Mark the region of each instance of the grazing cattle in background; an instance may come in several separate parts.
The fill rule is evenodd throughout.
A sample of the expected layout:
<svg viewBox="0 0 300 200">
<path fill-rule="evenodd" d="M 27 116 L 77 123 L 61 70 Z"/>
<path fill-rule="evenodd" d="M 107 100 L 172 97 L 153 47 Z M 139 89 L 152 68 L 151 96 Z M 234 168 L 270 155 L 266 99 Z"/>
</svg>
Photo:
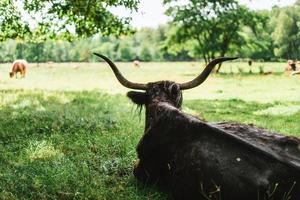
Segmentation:
<svg viewBox="0 0 300 200">
<path fill-rule="evenodd" d="M 249 69 L 249 73 L 252 73 L 252 67 L 251 69 L 252 64 L 252 60 L 248 60 Z"/>
<path fill-rule="evenodd" d="M 248 60 L 248 64 L 251 68 L 252 64 L 252 60 Z"/>
<path fill-rule="evenodd" d="M 17 60 L 13 62 L 13 65 L 12 70 L 9 74 L 11 78 L 15 75 L 17 79 L 17 73 L 19 72 L 23 78 L 24 77 L 25 77 L 26 72 L 26 68 L 28 68 L 28 64 L 26 60 Z"/>
<path fill-rule="evenodd" d="M 296 66 L 296 62 L 295 62 L 292 60 L 288 60 L 286 69 L 284 70 L 289 71 L 296 71 L 297 70 Z"/>
<path fill-rule="evenodd" d="M 200 75 L 191 81 L 181 84 L 170 81 L 162 81 L 144 84 L 131 82 L 124 77 L 113 62 L 103 55 L 96 54 L 109 64 L 120 83 L 127 88 L 144 91 L 145 92 L 130 91 L 127 95 L 133 102 L 140 106 L 145 106 L 146 110 L 145 131 L 137 147 L 137 153 L 139 161 L 134 168 L 134 176 L 144 184 L 153 184 L 169 191 L 171 199 L 186 200 L 265 200 L 299 200 L 300 194 L 300 142 L 298 138 L 285 136 L 250 125 L 229 122 L 215 123 L 208 123 L 181 111 L 182 97 L 182 90 L 191 89 L 203 83 L 217 64 L 223 61 L 231 60 L 235 58 L 219 58 L 209 63 Z"/>
<path fill-rule="evenodd" d="M 134 60 L 133 63 L 134 67 L 140 67 L 140 61 L 136 60 Z"/>
</svg>

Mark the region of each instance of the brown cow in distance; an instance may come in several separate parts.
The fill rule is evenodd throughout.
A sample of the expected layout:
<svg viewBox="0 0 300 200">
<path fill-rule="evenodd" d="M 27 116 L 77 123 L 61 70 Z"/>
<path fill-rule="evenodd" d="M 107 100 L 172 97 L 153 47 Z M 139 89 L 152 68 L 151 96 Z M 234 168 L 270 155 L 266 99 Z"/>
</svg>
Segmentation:
<svg viewBox="0 0 300 200">
<path fill-rule="evenodd" d="M 296 71 L 296 69 L 297 71 L 296 62 L 292 60 L 288 60 L 287 65 L 285 71 Z"/>
<path fill-rule="evenodd" d="M 27 66 L 28 68 L 28 64 L 26 60 L 17 60 L 13 62 L 13 65 L 12 70 L 9 74 L 11 79 L 14 76 L 16 76 L 17 79 L 17 73 L 19 72 L 21 75 L 21 77 L 25 77 L 26 71 Z"/>
<path fill-rule="evenodd" d="M 124 86 L 131 89 L 145 91 L 143 92 L 131 91 L 126 94 L 136 105 L 145 106 L 146 112 L 145 128 L 144 133 L 137 147 L 138 163 L 134 168 L 134 176 L 144 184 L 152 184 L 167 190 L 171 199 L 180 200 L 300 200 L 300 141 L 297 137 L 286 136 L 250 125 L 230 122 L 213 123 L 204 121 L 194 116 L 185 113 L 181 110 L 182 100 L 182 91 L 196 87 L 203 83 L 217 64 L 224 61 L 232 60 L 236 58 L 219 58 L 212 61 L 206 66 L 202 73 L 192 80 L 184 83 L 177 83 L 170 81 L 162 81 L 146 83 L 133 83 L 124 77 L 113 62 L 103 55 L 95 54 L 107 62 L 112 69 L 119 82 Z"/>
</svg>

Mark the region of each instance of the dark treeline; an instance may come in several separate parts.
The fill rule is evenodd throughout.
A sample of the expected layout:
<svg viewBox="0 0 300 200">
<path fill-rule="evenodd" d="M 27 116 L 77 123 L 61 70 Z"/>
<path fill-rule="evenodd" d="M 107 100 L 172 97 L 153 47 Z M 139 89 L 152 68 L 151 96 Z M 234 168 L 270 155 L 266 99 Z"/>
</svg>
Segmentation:
<svg viewBox="0 0 300 200">
<path fill-rule="evenodd" d="M 46 62 L 50 61 L 57 62 L 81 62 L 94 61 L 97 59 L 90 53 L 95 52 L 101 52 L 116 61 L 131 61 L 135 60 L 148 61 L 187 61 L 204 59 L 203 55 L 197 52 L 197 45 L 193 45 L 194 41 L 188 39 L 189 35 L 181 34 L 178 24 L 174 23 L 170 23 L 167 25 L 162 25 L 156 28 L 143 28 L 130 35 L 117 37 L 96 35 L 88 38 L 75 40 L 71 42 L 60 40 L 49 40 L 38 42 L 25 42 L 21 40 L 10 40 L 0 43 L 0 62 L 10 62 L 16 59 L 25 59 L 31 62 Z M 271 11 L 256 11 L 255 13 L 259 20 L 255 21 L 255 29 L 245 25 L 241 29 L 237 30 L 239 37 L 234 43 L 230 43 L 227 48 L 226 55 L 236 55 L 242 58 L 249 58 L 257 60 L 274 61 L 290 59 L 299 59 L 300 55 L 300 7 L 298 1 L 294 6 L 280 8 L 275 6 Z M 201 42 L 208 45 L 210 50 L 215 48 L 214 45 L 221 45 L 213 42 L 207 43 L 204 38 L 200 38 Z M 221 56 L 221 53 L 216 53 L 215 57 Z M 182 37 L 186 37 L 183 42 L 180 42 Z"/>
</svg>

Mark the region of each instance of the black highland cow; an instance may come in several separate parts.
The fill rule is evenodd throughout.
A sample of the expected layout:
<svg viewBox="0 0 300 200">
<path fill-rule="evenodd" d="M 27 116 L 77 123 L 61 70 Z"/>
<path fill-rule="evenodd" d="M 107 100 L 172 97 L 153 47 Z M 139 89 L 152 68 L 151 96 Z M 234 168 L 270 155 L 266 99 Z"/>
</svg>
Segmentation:
<svg viewBox="0 0 300 200">
<path fill-rule="evenodd" d="M 249 125 L 225 122 L 221 123 L 208 123 L 181 111 L 182 95 L 182 90 L 193 88 L 201 84 L 208 77 L 214 66 L 223 61 L 231 60 L 235 58 L 219 58 L 209 63 L 202 73 L 192 81 L 181 84 L 169 81 L 165 81 L 143 84 L 133 83 L 124 78 L 113 62 L 103 55 L 96 54 L 109 64 L 120 83 L 127 88 L 146 91 L 142 92 L 131 91 L 126 95 L 135 103 L 146 107 L 146 121 L 144 134 L 137 147 L 139 162 L 134 169 L 134 176 L 144 184 L 155 184 L 170 191 L 170 199 L 187 200 L 280 200 L 300 200 L 300 142 L 298 138 L 285 136 Z"/>
</svg>

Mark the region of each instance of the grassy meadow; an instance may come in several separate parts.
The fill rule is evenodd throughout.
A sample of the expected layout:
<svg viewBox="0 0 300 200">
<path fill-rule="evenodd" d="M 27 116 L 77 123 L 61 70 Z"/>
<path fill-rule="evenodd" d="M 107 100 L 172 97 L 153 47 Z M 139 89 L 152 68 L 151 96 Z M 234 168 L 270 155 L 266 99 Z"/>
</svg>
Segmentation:
<svg viewBox="0 0 300 200">
<path fill-rule="evenodd" d="M 125 96 L 127 90 L 118 83 L 109 67 L 103 63 L 66 63 L 54 64 L 30 64 L 26 78 L 20 79 L 10 79 L 7 74 L 11 68 L 11 64 L 0 64 L 0 199 L 97 199 L 101 200 L 110 199 L 166 199 L 166 195 L 161 193 L 155 188 L 146 187 L 138 183 L 132 175 L 132 168 L 136 159 L 135 147 L 143 133 L 144 123 L 143 111 L 140 117 L 138 110 Z M 246 63 L 239 62 L 225 63 L 220 74 L 214 74 L 202 85 L 194 89 L 184 92 L 184 101 L 183 110 L 187 112 L 210 121 L 237 121 L 245 123 L 249 123 L 288 135 L 300 136 L 300 76 L 291 76 L 283 72 L 286 63 L 254 63 L 251 75 Z M 138 82 L 146 82 L 160 80 L 171 80 L 182 82 L 192 79 L 202 70 L 203 63 L 184 63 L 142 63 L 140 68 L 136 68 L 130 63 L 117 63 L 120 69 L 128 79 Z M 267 75 L 258 74 L 261 65 L 265 72 L 273 72 Z"/>
</svg>

